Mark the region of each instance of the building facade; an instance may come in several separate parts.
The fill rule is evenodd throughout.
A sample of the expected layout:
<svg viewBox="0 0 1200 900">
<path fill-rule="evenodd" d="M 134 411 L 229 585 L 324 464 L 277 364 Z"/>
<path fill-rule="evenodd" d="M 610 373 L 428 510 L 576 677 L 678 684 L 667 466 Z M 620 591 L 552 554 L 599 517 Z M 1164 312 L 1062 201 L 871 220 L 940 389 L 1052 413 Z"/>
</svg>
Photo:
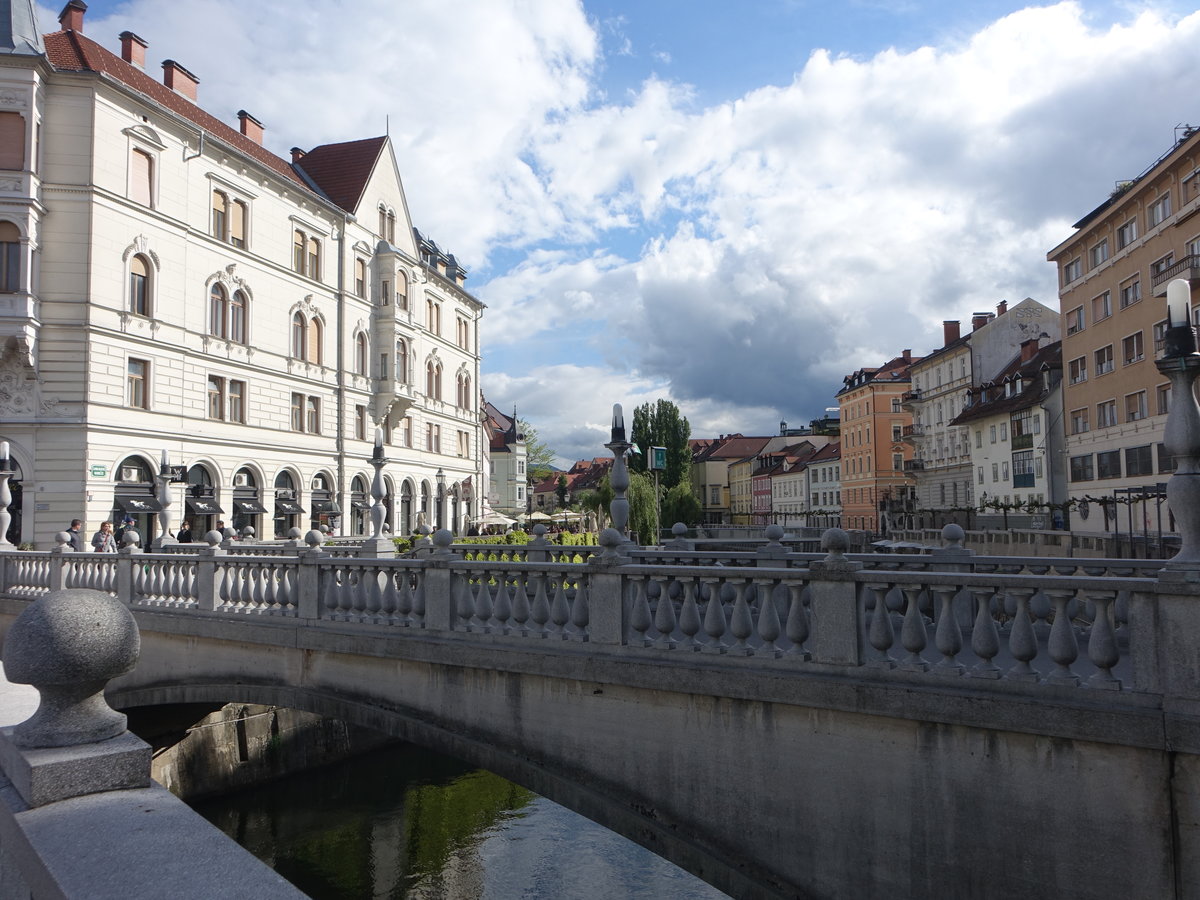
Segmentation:
<svg viewBox="0 0 1200 900">
<path fill-rule="evenodd" d="M 12 387 L 0 405 L 0 439 L 9 440 L 20 486 L 15 538 L 45 547 L 72 519 L 132 521 L 146 541 L 164 538 L 159 508 L 166 502 L 171 532 L 186 524 L 193 538 L 222 523 L 269 537 L 323 525 L 338 534 L 364 531 L 376 434 L 383 440 L 386 523 L 395 534 L 409 533 L 419 521 L 462 529 L 476 507 L 482 433 L 478 408 L 480 303 L 464 287 L 466 273 L 455 259 L 413 229 L 389 140 L 385 137 L 320 146 L 284 160 L 263 147 L 264 125 L 243 110 L 234 129 L 198 106 L 198 78 L 168 59 L 160 81 L 146 72 L 146 40 L 126 31 L 118 56 L 83 34 L 85 4 L 71 0 L 62 11 L 60 32 L 38 36 L 29 3 L 14 2 L 0 29 L 0 114 L 0 242 L 5 265 L 0 303 L 0 377 Z"/>
<path fill-rule="evenodd" d="M 1075 515 L 1075 528 L 1111 532 L 1128 527 L 1127 515 L 1133 517 L 1132 530 L 1154 529 L 1158 492 L 1174 466 L 1161 444 L 1171 398 L 1168 382 L 1155 368 L 1166 321 L 1165 292 L 1167 282 L 1177 277 L 1200 283 L 1200 134 L 1193 128 L 1178 129 L 1172 146 L 1139 177 L 1118 184 L 1110 197 L 1074 224 L 1074 233 L 1047 254 L 1059 271 L 1059 298 L 1063 327 L 1064 403 L 1070 498 L 1078 504 L 1086 498 L 1100 502 L 1077 506 L 1079 512 L 1092 511 L 1088 519 Z M 1122 509 L 1118 521 L 1118 496 L 1140 507 L 1135 514 Z"/>
</svg>

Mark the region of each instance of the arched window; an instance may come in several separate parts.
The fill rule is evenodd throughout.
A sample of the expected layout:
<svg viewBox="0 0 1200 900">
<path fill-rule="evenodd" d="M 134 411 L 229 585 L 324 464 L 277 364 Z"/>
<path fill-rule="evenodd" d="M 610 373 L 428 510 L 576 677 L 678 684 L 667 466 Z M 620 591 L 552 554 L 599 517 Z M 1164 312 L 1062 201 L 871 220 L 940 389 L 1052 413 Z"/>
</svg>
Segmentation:
<svg viewBox="0 0 1200 900">
<path fill-rule="evenodd" d="M 434 359 L 427 363 L 427 375 L 426 394 L 428 398 L 442 400 L 441 382 L 442 372 L 442 365 Z"/>
<path fill-rule="evenodd" d="M 404 384 L 409 384 L 409 373 L 408 350 L 406 342 L 402 339 L 398 339 L 396 346 L 396 380 Z"/>
<path fill-rule="evenodd" d="M 356 339 L 355 356 L 355 371 L 357 375 L 365 376 L 369 374 L 369 350 L 367 337 L 364 333 L 359 333 Z"/>
<path fill-rule="evenodd" d="M 227 240 L 229 219 L 229 200 L 226 194 L 219 190 L 214 190 L 212 196 L 212 235 L 222 241 Z"/>
<path fill-rule="evenodd" d="M 457 406 L 462 409 L 467 410 L 472 409 L 471 396 L 471 377 L 465 374 L 460 374 L 457 386 Z"/>
<path fill-rule="evenodd" d="M 142 316 L 147 316 L 151 315 L 149 291 L 149 279 L 150 267 L 145 257 L 139 254 L 134 256 L 130 262 L 130 276 L 128 306 L 129 312 Z"/>
<path fill-rule="evenodd" d="M 394 244 L 396 233 L 395 229 L 396 223 L 396 217 L 394 212 L 389 210 L 387 214 L 387 219 L 386 223 L 387 229 L 387 239 L 389 243 Z"/>
<path fill-rule="evenodd" d="M 247 343 L 248 299 L 245 293 L 239 290 L 234 292 L 230 306 L 229 329 L 229 337 L 232 341 L 243 344 Z"/>
<path fill-rule="evenodd" d="M 305 357 L 307 361 L 320 365 L 323 361 L 323 326 L 319 319 L 313 318 L 308 324 L 308 343 L 307 352 Z"/>
<path fill-rule="evenodd" d="M 386 239 L 387 231 L 387 209 L 381 204 L 379 207 L 379 235 L 381 239 Z"/>
<path fill-rule="evenodd" d="M 213 284 L 210 293 L 210 313 L 209 334 L 216 337 L 223 338 L 228 338 L 227 322 L 228 316 L 228 297 L 223 286 L 219 284 Z"/>
<path fill-rule="evenodd" d="M 397 272 L 396 279 L 396 304 L 398 309 L 408 310 L 408 283 L 406 275 L 402 272 Z"/>
<path fill-rule="evenodd" d="M 21 290 L 21 253 L 20 232 L 16 225 L 10 222 L 0 222 L 0 293 L 14 293 Z"/>
<path fill-rule="evenodd" d="M 292 319 L 291 356 L 297 359 L 305 359 L 307 328 L 307 323 L 302 313 L 296 312 Z"/>
</svg>

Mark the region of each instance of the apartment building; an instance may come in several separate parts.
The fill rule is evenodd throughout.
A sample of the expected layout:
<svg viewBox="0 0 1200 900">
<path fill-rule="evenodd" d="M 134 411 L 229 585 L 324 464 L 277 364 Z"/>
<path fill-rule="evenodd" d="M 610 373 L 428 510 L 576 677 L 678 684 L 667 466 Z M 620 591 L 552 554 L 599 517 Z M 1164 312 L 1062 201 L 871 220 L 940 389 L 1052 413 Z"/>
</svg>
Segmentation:
<svg viewBox="0 0 1200 900">
<path fill-rule="evenodd" d="M 221 522 L 269 537 L 324 524 L 335 533 L 362 533 L 374 470 L 369 463 L 378 429 L 383 441 L 386 524 L 398 535 L 412 530 L 418 518 L 461 530 L 477 508 L 482 436 L 478 410 L 480 302 L 465 289 L 466 272 L 455 258 L 413 228 L 390 143 L 385 136 L 319 146 L 284 159 L 265 149 L 265 125 L 243 109 L 233 127 L 200 107 L 198 77 L 174 59 L 163 62 L 161 80 L 148 72 L 146 39 L 123 32 L 118 56 L 84 33 L 85 3 L 70 0 L 61 12 L 59 32 L 40 36 L 29 0 L 15 0 L 0 13 L 0 128 L 0 383 L 0 440 L 9 441 L 17 485 L 12 538 L 47 547 L 72 518 L 132 520 L 145 540 L 165 540 L 158 514 L 165 503 L 173 532 L 186 520 L 194 538 Z"/>
<path fill-rule="evenodd" d="M 1200 131 L 1180 127 L 1170 148 L 1137 177 L 1119 182 L 1108 198 L 1073 225 L 1075 232 L 1046 255 L 1058 268 L 1060 310 L 1063 324 L 1064 406 L 1070 499 L 1077 501 L 1089 497 L 1099 501 L 1099 511 L 1075 526 L 1112 532 L 1117 529 L 1117 497 L 1128 499 L 1157 494 L 1174 465 L 1162 448 L 1162 436 L 1171 399 L 1169 385 L 1155 367 L 1166 322 L 1165 293 L 1167 282 L 1177 277 L 1200 281 L 1200 167 Z M 1143 503 L 1133 527 L 1141 529 L 1143 517 L 1155 516 L 1155 502 Z"/>
</svg>

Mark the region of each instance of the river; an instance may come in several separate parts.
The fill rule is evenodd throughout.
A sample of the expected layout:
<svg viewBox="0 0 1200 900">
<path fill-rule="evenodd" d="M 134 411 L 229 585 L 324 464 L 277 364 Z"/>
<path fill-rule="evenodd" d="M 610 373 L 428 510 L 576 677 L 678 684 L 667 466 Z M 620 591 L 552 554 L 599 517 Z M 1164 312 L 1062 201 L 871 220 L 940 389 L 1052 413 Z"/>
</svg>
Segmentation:
<svg viewBox="0 0 1200 900">
<path fill-rule="evenodd" d="M 418 898 L 422 900 L 602 900 L 637 898 L 666 900 L 718 900 L 726 895 L 624 838 L 552 802 L 495 775 L 408 744 L 381 749 L 347 762 L 193 805 L 205 817 L 309 895 L 320 900 L 358 900 L 362 898 Z"/>
</svg>

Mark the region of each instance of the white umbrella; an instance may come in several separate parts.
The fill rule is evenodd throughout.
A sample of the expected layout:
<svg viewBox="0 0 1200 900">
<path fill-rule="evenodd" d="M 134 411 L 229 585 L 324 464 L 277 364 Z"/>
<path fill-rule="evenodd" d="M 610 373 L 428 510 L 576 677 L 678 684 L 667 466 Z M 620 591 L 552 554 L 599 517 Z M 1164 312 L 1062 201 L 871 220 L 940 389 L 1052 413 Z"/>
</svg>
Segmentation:
<svg viewBox="0 0 1200 900">
<path fill-rule="evenodd" d="M 554 520 L 551 516 L 539 511 L 537 511 L 528 516 L 528 520 L 535 522 L 545 522 Z"/>
</svg>

